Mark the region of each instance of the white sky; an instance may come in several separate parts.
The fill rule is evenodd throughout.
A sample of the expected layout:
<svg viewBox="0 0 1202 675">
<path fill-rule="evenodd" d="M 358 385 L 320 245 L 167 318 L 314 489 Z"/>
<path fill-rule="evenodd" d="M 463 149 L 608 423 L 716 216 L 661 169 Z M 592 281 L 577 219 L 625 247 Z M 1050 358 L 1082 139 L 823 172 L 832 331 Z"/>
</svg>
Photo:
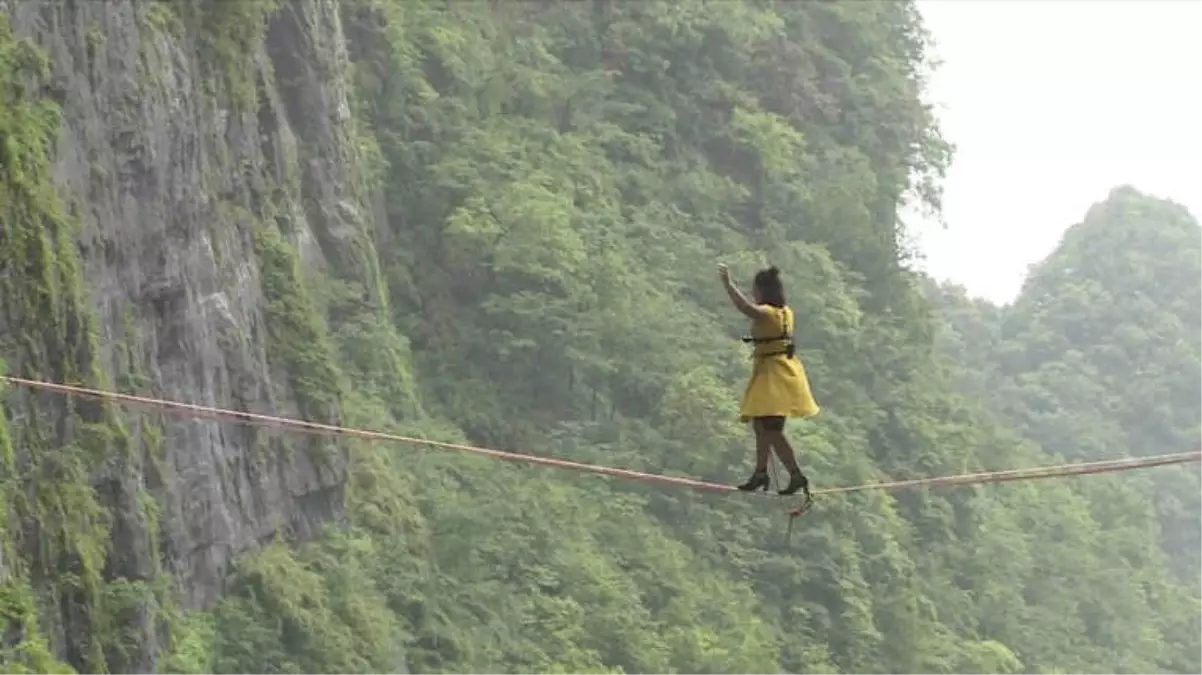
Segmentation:
<svg viewBox="0 0 1202 675">
<path fill-rule="evenodd" d="M 928 98 L 938 106 L 944 136 L 958 147 L 944 186 L 946 231 L 937 224 L 911 219 L 911 233 L 926 260 L 922 266 L 935 277 L 961 283 L 972 294 L 1000 302 L 1011 302 L 1021 288 L 1028 265 L 1040 261 L 1056 246 L 1063 231 L 1082 219 L 1089 207 L 1121 183 L 1186 205 L 1196 217 L 1202 216 L 1202 0 L 917 0 L 935 43 L 935 57 L 943 62 L 930 81 Z"/>
</svg>

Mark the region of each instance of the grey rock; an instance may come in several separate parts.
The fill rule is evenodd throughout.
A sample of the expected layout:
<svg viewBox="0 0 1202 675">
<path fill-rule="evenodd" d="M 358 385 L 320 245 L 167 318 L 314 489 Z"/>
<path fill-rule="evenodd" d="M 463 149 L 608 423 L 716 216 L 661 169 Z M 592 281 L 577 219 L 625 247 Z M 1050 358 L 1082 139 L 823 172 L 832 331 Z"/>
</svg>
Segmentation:
<svg viewBox="0 0 1202 675">
<path fill-rule="evenodd" d="M 273 17 L 263 45 L 242 65 L 261 82 L 269 82 L 258 110 L 239 111 L 205 82 L 195 27 L 175 36 L 150 22 L 151 3 L 128 0 L 89 1 L 23 0 L 3 5 L 18 33 L 33 38 L 49 55 L 64 117 L 55 178 L 83 216 L 79 242 L 89 293 L 97 315 L 103 363 L 115 381 L 123 369 L 119 346 L 129 343 L 149 383 L 145 393 L 172 400 L 279 415 L 298 414 L 279 367 L 268 359 L 259 274 L 248 214 L 261 215 L 268 193 L 307 269 L 322 269 L 330 262 L 350 260 L 369 213 L 355 195 L 343 35 L 333 0 L 293 0 Z M 142 459 L 117 471 L 101 472 L 106 502 L 118 513 L 111 575 L 148 579 L 155 571 L 150 538 L 161 536 L 161 567 L 176 576 L 187 608 L 209 608 L 219 599 L 230 558 L 282 534 L 301 539 L 312 537 L 323 523 L 341 519 L 346 455 L 336 451 L 330 461 L 313 460 L 297 439 L 286 440 L 293 453 L 267 441 L 270 432 L 227 423 L 162 417 L 165 446 L 160 460 L 147 448 Z M 138 514 L 137 495 L 147 489 L 164 504 L 159 534 Z M 129 668 L 149 671 L 157 667 L 153 629 L 145 622 L 147 655 Z M 149 446 L 142 423 L 130 423 L 136 442 Z M 288 187 L 288 175 L 300 176 L 294 188 Z"/>
</svg>

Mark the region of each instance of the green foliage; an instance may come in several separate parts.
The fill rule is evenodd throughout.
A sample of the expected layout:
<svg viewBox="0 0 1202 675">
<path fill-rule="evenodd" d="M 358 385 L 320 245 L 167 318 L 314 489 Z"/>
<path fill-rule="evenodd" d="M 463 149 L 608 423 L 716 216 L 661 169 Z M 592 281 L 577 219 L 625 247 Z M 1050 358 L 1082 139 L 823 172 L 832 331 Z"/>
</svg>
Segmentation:
<svg viewBox="0 0 1202 675">
<path fill-rule="evenodd" d="M 895 207 L 909 193 L 935 208 L 948 150 L 919 99 L 925 37 L 911 5 L 878 3 L 394 3 L 346 0 L 341 11 L 354 66 L 357 145 L 387 218 L 377 241 L 381 273 L 350 284 L 317 284 L 333 321 L 349 422 L 415 436 L 498 445 L 617 466 L 730 480 L 748 469 L 748 439 L 735 425 L 735 404 L 748 368 L 711 268 L 715 259 L 730 260 L 741 278 L 770 261 L 786 269 L 802 353 L 825 411 L 820 420 L 793 428 L 795 441 L 814 479 L 829 484 L 1040 464 L 1049 456 L 991 397 L 1014 349 L 1001 347 L 1014 327 L 996 307 L 939 303 L 943 316 L 928 312 L 929 283 L 906 270 Z M 1167 569 L 1174 552 L 1154 545 L 1166 516 L 1150 505 L 1139 478 L 823 499 L 785 548 L 778 513 L 747 503 L 567 476 L 421 450 L 352 443 L 347 531 L 292 551 L 274 546 L 243 559 L 233 589 L 184 663 L 226 671 L 373 670 L 403 664 L 414 671 L 633 672 L 920 672 L 1190 671 L 1197 613 Z M 1086 398 L 1107 376 L 1074 363 L 1074 380 L 1061 386 Z M 387 385 L 391 378 L 416 404 L 397 407 Z M 393 300 L 347 314 L 358 298 L 374 295 Z M 277 258 L 261 238 L 261 259 Z"/>
<path fill-rule="evenodd" d="M 31 589 L 27 585 L 0 578 L 0 634 L 4 635 L 6 644 L 0 648 L 0 665 L 7 673 L 76 673 L 74 669 L 56 659 L 50 651 L 37 623 L 37 610 Z"/>
<path fill-rule="evenodd" d="M 214 672 L 215 646 L 217 634 L 216 619 L 211 613 L 195 612 L 179 619 L 175 624 L 171 639 L 171 650 L 163 657 L 162 672 L 206 674 Z"/>
<path fill-rule="evenodd" d="M 389 220 L 380 256 L 397 325 L 412 349 L 422 410 L 403 433 L 453 438 L 444 417 L 476 441 L 614 465 L 726 479 L 746 468 L 746 440 L 734 426 L 734 405 L 747 368 L 741 352 L 723 340 L 722 298 L 710 275 L 714 258 L 727 257 L 742 276 L 770 259 L 788 271 L 802 352 L 827 413 L 796 436 L 813 476 L 832 483 L 1031 465 L 1047 459 L 988 409 L 950 389 L 981 397 L 996 366 L 928 314 L 919 279 L 905 270 L 894 210 L 907 190 L 938 206 L 937 184 L 947 151 L 916 96 L 924 37 L 910 6 L 704 3 L 451 5 L 352 1 L 342 5 L 357 87 L 356 111 Z M 365 446 L 352 450 L 350 533 L 270 559 L 282 584 L 234 594 L 218 635 L 244 635 L 296 600 L 295 587 L 318 599 L 321 581 L 303 561 L 355 541 L 360 554 L 339 556 L 371 582 L 403 635 L 407 665 L 417 671 L 860 671 L 1009 672 L 1124 668 L 1156 670 L 1184 662 L 1168 640 L 1192 624 L 1138 589 L 1164 582 L 1164 558 L 1141 553 L 1149 577 L 1116 575 L 1136 549 L 1120 543 L 1156 529 L 1159 519 L 1117 481 L 1103 489 L 1008 487 L 946 494 L 872 495 L 820 504 L 790 550 L 779 546 L 779 521 L 747 504 L 569 478 L 418 451 Z M 225 666 L 245 670 L 329 668 L 324 652 L 300 653 L 287 634 L 269 629 Z M 347 390 L 348 410 L 366 425 L 388 428 L 391 406 L 381 388 L 358 376 Z M 359 669 L 377 661 L 373 642 L 333 638 L 347 619 L 329 618 L 331 643 Z M 395 339 L 371 319 L 340 360 Z M 1132 508 L 1123 525 L 1098 510 L 1100 493 L 1123 493 Z M 1131 609 L 1079 601 L 1100 586 Z M 957 338 L 961 362 L 932 357 L 936 336 L 942 351 Z M 979 328 L 971 340 L 1000 342 L 1001 329 Z"/>
<path fill-rule="evenodd" d="M 54 657 L 38 623 L 38 610 L 32 589 L 21 571 L 16 543 L 9 530 L 12 519 L 9 507 L 17 498 L 16 491 L 23 486 L 16 480 L 17 472 L 16 458 L 5 417 L 0 415 L 0 502 L 6 506 L 0 514 L 0 635 L 4 636 L 4 644 L 0 645 L 0 667 L 11 673 L 75 673 L 74 669 Z M 0 372 L 7 372 L 1 359 Z M 0 32 L 0 40 L 8 37 Z M 5 30 L 0 23 L 0 31 Z"/>
<path fill-rule="evenodd" d="M 1182 207 L 1122 187 L 1091 209 L 1083 222 L 1069 229 L 1057 250 L 1034 269 L 1018 301 L 1001 310 L 966 298 L 960 289 L 927 288 L 948 321 L 939 341 L 941 356 L 960 372 L 965 388 L 984 399 L 1019 434 L 1057 457 L 1076 460 L 1174 453 L 1198 446 L 1202 333 L 1198 306 L 1202 301 L 1202 229 Z M 1202 486 L 1196 470 L 1184 467 L 1091 484 L 1073 508 L 1066 504 L 1033 522 L 1047 544 L 1023 554 L 1039 572 L 1030 584 L 1049 607 L 1006 631 L 1032 630 L 1043 636 L 1058 636 L 1037 659 L 1067 670 L 1090 668 L 1089 653 L 1110 661 L 1114 670 L 1187 672 L 1197 668 L 1200 586 L 1199 540 Z M 1076 634 L 1087 635 L 1091 645 L 1068 653 L 1057 645 Z M 1055 566 L 1071 559 L 1058 574 Z"/>
<path fill-rule="evenodd" d="M 201 26 L 200 41 L 204 63 L 210 68 L 211 76 L 223 83 L 235 108 L 240 111 L 254 110 L 257 100 L 256 69 L 246 62 L 247 55 L 258 54 L 258 48 L 263 42 L 269 18 L 281 5 L 280 0 L 209 0 L 197 5 Z M 179 11 L 154 1 L 149 8 L 155 21 L 162 23 L 165 12 Z"/>
<path fill-rule="evenodd" d="M 129 435 L 104 404 L 24 394 L 5 397 L 5 417 L 21 419 L 15 428 L 0 419 L 0 496 L 4 497 L 0 531 L 0 592 L 5 598 L 4 624 L 15 631 L 17 641 L 0 651 L 0 665 L 55 673 L 67 667 L 49 655 L 39 629 L 54 631 L 65 646 L 65 660 L 76 668 L 96 672 L 127 668 L 128 646 L 137 639 L 114 623 L 128 623 L 124 581 L 110 578 L 113 522 L 126 516 L 102 502 L 94 486 L 97 481 L 133 470 Z M 13 374 L 87 385 L 105 385 L 96 363 L 98 350 L 93 318 L 84 293 L 75 237 L 75 214 L 68 211 L 53 182 L 51 164 L 59 127 L 59 108 L 41 97 L 38 82 L 48 76 L 46 61 L 30 42 L 14 38 L 5 18 L 0 17 L 0 223 L 0 313 L 15 330 L 0 337 L 0 347 Z"/>
<path fill-rule="evenodd" d="M 241 563 L 231 578 L 231 596 L 223 600 L 213 613 L 216 624 L 222 627 L 214 639 L 213 673 L 245 673 L 244 664 L 263 664 L 263 672 L 383 672 L 391 669 L 400 655 L 396 619 L 388 612 L 364 571 L 356 563 L 368 542 L 334 537 L 322 548 L 310 548 L 300 561 L 282 546 L 272 545 Z"/>
<path fill-rule="evenodd" d="M 259 225 L 254 231 L 255 251 L 260 264 L 260 280 L 263 290 L 270 359 L 279 362 L 285 372 L 303 418 L 314 421 L 330 422 L 337 416 L 340 393 L 340 375 L 333 361 L 324 321 L 318 316 L 303 284 L 295 252 L 274 227 Z"/>
</svg>

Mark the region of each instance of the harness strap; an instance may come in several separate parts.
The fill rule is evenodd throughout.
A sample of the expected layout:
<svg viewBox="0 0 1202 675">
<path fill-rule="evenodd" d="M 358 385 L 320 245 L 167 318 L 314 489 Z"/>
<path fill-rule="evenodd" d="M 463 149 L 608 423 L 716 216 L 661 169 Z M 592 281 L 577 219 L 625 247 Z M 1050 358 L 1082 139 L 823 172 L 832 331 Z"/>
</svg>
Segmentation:
<svg viewBox="0 0 1202 675">
<path fill-rule="evenodd" d="M 787 329 L 788 327 L 788 314 L 782 312 L 783 325 L 781 327 L 782 334 L 777 337 L 758 338 L 753 336 L 746 336 L 741 339 L 744 344 L 761 344 L 780 341 L 789 341 L 785 350 L 779 352 L 775 352 L 759 355 L 762 358 L 781 355 L 793 358 L 795 351 L 795 346 L 792 340 L 792 336 Z M 791 309 L 785 308 L 788 313 L 792 313 Z"/>
</svg>

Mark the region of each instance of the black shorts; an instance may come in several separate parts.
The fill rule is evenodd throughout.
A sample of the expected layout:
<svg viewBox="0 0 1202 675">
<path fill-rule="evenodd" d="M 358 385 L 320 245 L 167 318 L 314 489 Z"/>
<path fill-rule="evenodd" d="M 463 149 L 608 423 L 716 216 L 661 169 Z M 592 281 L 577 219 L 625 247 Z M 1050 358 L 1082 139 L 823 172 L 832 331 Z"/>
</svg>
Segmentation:
<svg viewBox="0 0 1202 675">
<path fill-rule="evenodd" d="M 766 416 L 753 418 L 755 425 L 763 430 L 773 432 L 783 431 L 785 424 L 785 416 Z"/>
</svg>

